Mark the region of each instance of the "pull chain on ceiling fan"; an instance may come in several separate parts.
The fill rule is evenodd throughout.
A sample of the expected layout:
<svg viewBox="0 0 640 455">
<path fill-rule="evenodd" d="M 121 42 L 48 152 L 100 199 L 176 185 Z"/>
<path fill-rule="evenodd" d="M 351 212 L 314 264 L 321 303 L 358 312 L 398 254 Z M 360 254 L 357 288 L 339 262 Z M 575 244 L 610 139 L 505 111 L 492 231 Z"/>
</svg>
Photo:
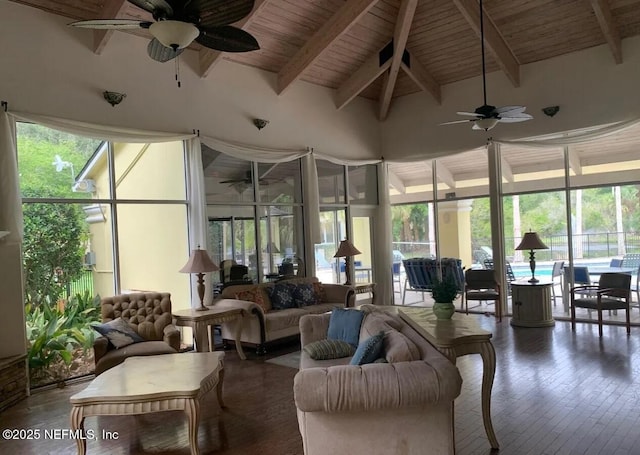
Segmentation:
<svg viewBox="0 0 640 455">
<path fill-rule="evenodd" d="M 532 116 L 524 112 L 527 108 L 523 106 L 505 106 L 497 108 L 487 104 L 486 73 L 484 30 L 484 17 L 482 0 L 479 0 L 481 52 L 482 62 L 483 103 L 483 105 L 475 109 L 474 112 L 456 112 L 459 115 L 475 117 L 470 119 L 451 121 L 440 124 L 444 125 L 473 122 L 472 129 L 488 131 L 494 127 L 499 123 L 513 123 L 520 122 L 532 119 Z"/>
</svg>

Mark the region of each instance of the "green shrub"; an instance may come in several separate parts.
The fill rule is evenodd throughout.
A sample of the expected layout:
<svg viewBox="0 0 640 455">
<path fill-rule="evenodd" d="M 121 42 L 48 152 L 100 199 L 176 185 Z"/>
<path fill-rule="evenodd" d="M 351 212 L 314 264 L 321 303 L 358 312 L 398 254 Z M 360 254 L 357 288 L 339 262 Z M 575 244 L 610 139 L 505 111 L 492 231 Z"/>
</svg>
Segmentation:
<svg viewBox="0 0 640 455">
<path fill-rule="evenodd" d="M 442 280 L 435 279 L 433 283 L 431 291 L 432 296 L 435 302 L 442 303 L 452 303 L 455 299 L 458 293 L 458 289 L 455 281 L 451 278 L 446 278 Z"/>
</svg>

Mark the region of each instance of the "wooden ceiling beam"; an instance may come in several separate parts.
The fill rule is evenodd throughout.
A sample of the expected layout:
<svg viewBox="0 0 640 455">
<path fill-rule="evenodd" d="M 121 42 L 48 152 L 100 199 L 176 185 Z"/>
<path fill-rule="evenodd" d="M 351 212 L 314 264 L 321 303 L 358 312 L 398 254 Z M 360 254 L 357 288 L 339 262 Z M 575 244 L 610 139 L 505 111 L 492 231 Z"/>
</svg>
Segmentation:
<svg viewBox="0 0 640 455">
<path fill-rule="evenodd" d="M 308 67 L 312 65 L 321 54 L 337 39 L 344 33 L 368 11 L 379 0 L 347 0 L 328 21 L 323 24 L 315 33 L 284 66 L 278 74 L 277 79 L 277 93 L 282 94 L 291 84 L 297 80 Z"/>
<path fill-rule="evenodd" d="M 577 152 L 571 147 L 567 147 L 568 149 L 568 157 L 570 169 L 573 170 L 576 175 L 582 175 L 583 172 L 582 165 L 580 158 Z"/>
<path fill-rule="evenodd" d="M 437 175 L 438 180 L 447 185 L 451 189 L 456 189 L 456 180 L 452 172 L 442 163 L 438 161 L 436 169 Z"/>
<path fill-rule="evenodd" d="M 388 184 L 392 187 L 397 191 L 402 194 L 406 193 L 406 186 L 402 179 L 394 172 L 390 170 L 388 172 Z"/>
<path fill-rule="evenodd" d="M 114 19 L 119 17 L 127 10 L 129 3 L 125 0 L 112 0 L 105 3 L 99 18 L 104 19 Z M 115 30 L 110 30 L 93 30 L 93 37 L 94 42 L 93 53 L 100 55 L 109 40 L 113 34 Z"/>
<path fill-rule="evenodd" d="M 488 14 L 484 10 L 484 37 L 485 45 L 502 70 L 507 76 L 515 87 L 519 87 L 520 84 L 519 63 L 513 53 Z M 471 27 L 480 38 L 480 14 L 477 0 L 453 0 L 453 2 L 462 14 Z"/>
<path fill-rule="evenodd" d="M 200 78 L 206 78 L 218 63 L 222 60 L 223 52 L 204 47 L 199 52 L 199 56 Z M 255 0 L 254 6 L 250 14 L 241 20 L 233 24 L 232 25 L 238 28 L 244 29 L 248 28 L 267 4 L 269 0 Z"/>
<path fill-rule="evenodd" d="M 336 91 L 335 102 L 337 108 L 340 109 L 350 102 L 354 98 L 359 94 L 375 80 L 385 71 L 391 66 L 391 58 L 380 64 L 381 59 L 380 52 L 373 55 L 340 86 Z"/>
<path fill-rule="evenodd" d="M 590 0 L 590 2 L 595 14 L 603 34 L 609 46 L 614 58 L 616 64 L 621 64 L 623 61 L 620 35 L 615 23 L 607 0 Z"/>
<path fill-rule="evenodd" d="M 379 102 L 379 120 L 384 121 L 387 117 L 393 93 L 397 79 L 406 45 L 417 5 L 417 0 L 402 0 L 394 30 L 393 49 L 393 55 L 391 59 L 391 64 L 384 82 L 381 92 Z"/>
<path fill-rule="evenodd" d="M 402 61 L 401 67 L 406 74 L 419 86 L 421 90 L 428 92 L 436 101 L 439 106 L 442 102 L 440 85 L 420 62 L 415 58 L 413 58 L 411 52 L 409 52 L 409 66 Z"/>
</svg>

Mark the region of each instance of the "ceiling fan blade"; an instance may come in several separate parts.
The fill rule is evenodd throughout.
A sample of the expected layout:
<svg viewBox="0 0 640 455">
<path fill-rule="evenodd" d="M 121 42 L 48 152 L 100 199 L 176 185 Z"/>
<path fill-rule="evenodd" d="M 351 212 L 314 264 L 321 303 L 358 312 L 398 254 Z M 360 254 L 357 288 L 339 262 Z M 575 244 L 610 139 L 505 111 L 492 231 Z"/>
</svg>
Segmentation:
<svg viewBox="0 0 640 455">
<path fill-rule="evenodd" d="M 200 28 L 200 34 L 195 41 L 204 46 L 216 50 L 226 52 L 245 52 L 257 50 L 260 48 L 256 39 L 249 33 L 241 29 L 232 26 L 226 25 L 227 26 Z"/>
<path fill-rule="evenodd" d="M 149 43 L 147 47 L 147 53 L 152 59 L 162 63 L 169 61 L 175 58 L 182 53 L 185 49 L 176 49 L 170 48 L 163 45 L 154 37 Z"/>
<path fill-rule="evenodd" d="M 254 0 L 191 0 L 185 7 L 185 14 L 190 15 L 194 15 L 200 18 L 200 25 L 204 27 L 214 27 L 231 24 L 240 20 L 247 16 L 252 10 L 254 6 Z"/>
<path fill-rule="evenodd" d="M 148 12 L 152 13 L 155 20 L 159 20 L 160 18 L 165 19 L 172 17 L 174 13 L 171 5 L 167 1 L 163 0 L 127 0 L 132 4 Z"/>
<path fill-rule="evenodd" d="M 446 125 L 463 123 L 472 122 L 475 120 L 473 119 L 467 119 L 463 120 L 461 120 L 451 121 L 438 124 L 440 125 Z"/>
<path fill-rule="evenodd" d="M 152 23 L 145 21 L 122 19 L 101 19 L 97 20 L 89 20 L 73 22 L 68 25 L 79 28 L 98 29 L 106 29 L 119 30 L 143 28 L 149 28 Z"/>
<path fill-rule="evenodd" d="M 459 115 L 470 116 L 477 117 L 481 117 L 481 115 L 477 113 L 467 112 L 459 112 L 461 111 L 455 113 Z"/>
<path fill-rule="evenodd" d="M 524 112 L 527 108 L 524 106 L 505 106 L 494 109 L 496 110 L 494 111 L 499 114 L 503 114 L 520 113 Z"/>
<path fill-rule="evenodd" d="M 520 114 L 519 116 L 503 117 L 499 118 L 499 122 L 504 123 L 514 123 L 521 122 L 533 119 L 532 115 L 526 114 Z"/>
</svg>

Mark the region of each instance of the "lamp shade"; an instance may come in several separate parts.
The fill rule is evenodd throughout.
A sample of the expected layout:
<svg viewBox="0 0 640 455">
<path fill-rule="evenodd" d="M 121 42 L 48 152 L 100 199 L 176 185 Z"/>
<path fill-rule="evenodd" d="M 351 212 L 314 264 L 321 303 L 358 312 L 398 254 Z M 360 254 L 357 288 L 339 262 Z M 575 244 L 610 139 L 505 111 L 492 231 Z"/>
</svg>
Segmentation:
<svg viewBox="0 0 640 455">
<path fill-rule="evenodd" d="M 200 33 L 197 27 L 191 23 L 171 20 L 164 20 L 155 22 L 150 25 L 149 31 L 160 43 L 169 48 L 176 49 L 181 49 L 188 46 L 198 37 Z"/>
<path fill-rule="evenodd" d="M 341 242 L 337 251 L 334 256 L 335 258 L 342 257 L 347 257 L 356 255 L 361 253 L 352 243 L 350 240 L 345 239 Z"/>
<path fill-rule="evenodd" d="M 519 245 L 514 249 L 519 250 L 537 250 L 548 249 L 548 246 L 542 242 L 537 233 L 533 232 L 528 232 L 524 234 L 524 235 Z"/>
<path fill-rule="evenodd" d="M 215 271 L 219 271 L 219 267 L 214 263 L 212 261 L 206 251 L 199 248 L 192 251 L 188 261 L 178 272 L 185 273 L 203 273 Z"/>
</svg>

